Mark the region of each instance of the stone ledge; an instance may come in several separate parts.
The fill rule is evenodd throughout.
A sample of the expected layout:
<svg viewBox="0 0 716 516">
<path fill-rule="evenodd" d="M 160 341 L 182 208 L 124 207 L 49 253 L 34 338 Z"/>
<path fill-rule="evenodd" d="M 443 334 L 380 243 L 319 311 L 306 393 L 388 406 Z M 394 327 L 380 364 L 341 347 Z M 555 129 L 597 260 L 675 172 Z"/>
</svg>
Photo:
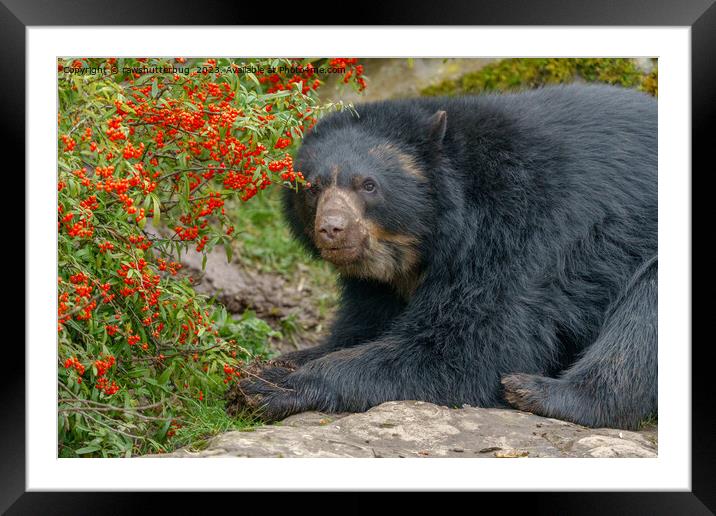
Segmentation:
<svg viewBox="0 0 716 516">
<path fill-rule="evenodd" d="M 181 449 L 171 453 L 146 457 L 410 457 L 478 457 L 482 458 L 547 457 L 657 457 L 657 429 L 636 432 L 614 429 L 594 429 L 510 409 L 490 409 L 467 407 L 452 409 L 418 401 L 385 402 L 364 413 L 335 415 L 310 412 L 294 415 L 277 424 L 257 428 L 250 431 L 233 431 L 216 436 L 200 451 Z"/>
</svg>

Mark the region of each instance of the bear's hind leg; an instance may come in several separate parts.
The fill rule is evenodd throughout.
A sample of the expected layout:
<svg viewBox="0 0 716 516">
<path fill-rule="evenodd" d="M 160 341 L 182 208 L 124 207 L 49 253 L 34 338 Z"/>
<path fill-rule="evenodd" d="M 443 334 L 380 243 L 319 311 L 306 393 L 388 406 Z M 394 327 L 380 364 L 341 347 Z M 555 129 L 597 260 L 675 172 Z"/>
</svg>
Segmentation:
<svg viewBox="0 0 716 516">
<path fill-rule="evenodd" d="M 657 411 L 657 258 L 654 257 L 640 267 L 620 297 L 613 305 L 596 340 L 575 363 L 557 379 L 525 374 L 509 374 L 502 379 L 507 401 L 517 408 L 541 415 L 570 421 L 587 426 L 635 429 L 644 418 Z"/>
</svg>

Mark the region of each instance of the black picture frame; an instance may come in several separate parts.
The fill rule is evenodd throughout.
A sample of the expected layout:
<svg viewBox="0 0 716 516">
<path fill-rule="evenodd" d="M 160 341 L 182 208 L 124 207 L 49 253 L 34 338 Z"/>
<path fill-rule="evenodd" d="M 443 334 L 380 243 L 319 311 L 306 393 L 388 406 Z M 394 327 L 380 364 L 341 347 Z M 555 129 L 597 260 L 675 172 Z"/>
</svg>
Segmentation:
<svg viewBox="0 0 716 516">
<path fill-rule="evenodd" d="M 442 25 L 661 26 L 691 26 L 692 114 L 692 180 L 697 169 L 703 174 L 713 171 L 708 127 L 716 118 L 716 9 L 713 0 L 623 0 L 616 2 L 605 0 L 544 0 L 529 2 L 502 0 L 416 3 L 403 0 L 357 9 L 349 17 L 337 18 L 334 10 L 315 6 L 309 23 L 335 25 L 347 20 L 352 25 Z M 0 102 L 6 148 L 23 149 L 25 141 L 25 75 L 26 29 L 31 26 L 155 25 L 249 25 L 265 19 L 265 4 L 225 3 L 214 0 L 204 0 L 199 4 L 178 0 L 95 2 L 88 0 L 0 0 L 0 50 L 7 73 L 6 80 L 0 81 Z M 511 493 L 483 494 L 479 496 L 508 497 L 510 510 L 524 508 L 533 513 L 566 514 L 709 514 L 716 510 L 716 478 L 714 474 L 716 441 L 710 419 L 714 389 L 709 377 L 708 342 L 704 340 L 692 346 L 692 492 L 588 493 Z M 150 496 L 133 493 L 91 493 L 25 492 L 25 354 L 21 347 L 5 345 L 5 362 L 14 366 L 4 368 L 1 376 L 3 405 L 0 446 L 0 509 L 11 514 L 120 514 L 138 511 L 169 511 L 172 506 L 187 507 L 189 493 L 166 493 Z M 242 495 L 236 510 L 250 511 L 254 502 L 257 508 L 290 510 L 305 503 L 297 493 L 285 504 L 273 493 L 268 501 Z M 364 496 L 354 493 L 340 497 L 340 506 L 362 514 L 373 510 L 374 504 Z M 209 493 L 201 500 L 205 511 L 218 504 L 233 503 L 230 494 Z M 31 324 L 32 307 L 27 306 L 24 323 Z M 287 16 L 286 20 L 305 20 L 302 16 Z M 297 8 L 297 3 L 285 8 L 288 14 Z M 691 342 L 669 343 L 687 348 Z M 15 169 L 26 166 L 22 157 Z"/>
</svg>

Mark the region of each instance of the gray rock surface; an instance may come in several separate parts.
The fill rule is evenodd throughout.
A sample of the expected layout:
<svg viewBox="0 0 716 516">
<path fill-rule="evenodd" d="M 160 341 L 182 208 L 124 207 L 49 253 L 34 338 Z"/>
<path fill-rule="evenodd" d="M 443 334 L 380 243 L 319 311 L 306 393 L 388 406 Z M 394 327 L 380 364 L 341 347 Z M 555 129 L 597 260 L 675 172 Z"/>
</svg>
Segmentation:
<svg viewBox="0 0 716 516">
<path fill-rule="evenodd" d="M 635 432 L 612 429 L 593 429 L 510 409 L 488 409 L 469 407 L 453 409 L 419 401 L 386 402 L 364 413 L 335 415 L 309 412 L 292 416 L 275 425 L 265 426 L 248 431 L 232 431 L 213 437 L 202 450 L 181 449 L 172 453 L 157 455 L 163 457 L 479 457 L 483 458 L 542 457 L 657 457 L 657 428 Z"/>
</svg>

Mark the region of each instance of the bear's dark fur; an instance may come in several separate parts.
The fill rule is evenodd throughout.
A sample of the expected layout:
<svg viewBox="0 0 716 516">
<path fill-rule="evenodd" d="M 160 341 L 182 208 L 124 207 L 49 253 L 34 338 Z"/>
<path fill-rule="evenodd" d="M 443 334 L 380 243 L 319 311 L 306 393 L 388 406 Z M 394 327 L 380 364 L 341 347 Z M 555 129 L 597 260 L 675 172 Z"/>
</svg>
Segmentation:
<svg viewBox="0 0 716 516">
<path fill-rule="evenodd" d="M 310 191 L 286 192 L 285 207 L 294 233 L 312 251 L 327 257 L 343 251 L 316 247 L 316 199 L 329 187 L 354 196 L 373 238 L 381 253 L 370 266 L 360 262 L 338 265 L 342 289 L 341 306 L 331 334 L 321 346 L 284 355 L 259 375 L 241 382 L 241 390 L 271 421 L 302 410 L 362 411 L 387 400 L 415 399 L 451 406 L 502 407 L 508 402 L 518 408 L 587 425 L 632 428 L 657 409 L 657 109 L 656 100 L 639 92 L 608 86 L 578 85 L 546 88 L 514 94 L 376 102 L 324 117 L 303 141 L 296 164 L 313 186 Z M 374 186 L 360 189 L 366 177 Z"/>
</svg>

